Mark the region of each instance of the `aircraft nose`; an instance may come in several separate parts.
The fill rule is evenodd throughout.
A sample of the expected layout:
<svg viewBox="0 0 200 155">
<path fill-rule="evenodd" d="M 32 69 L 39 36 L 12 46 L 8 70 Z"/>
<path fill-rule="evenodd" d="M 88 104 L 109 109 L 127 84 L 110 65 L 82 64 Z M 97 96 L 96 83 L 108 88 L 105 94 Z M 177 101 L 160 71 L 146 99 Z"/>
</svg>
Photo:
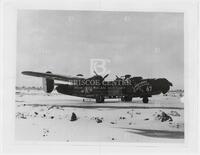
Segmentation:
<svg viewBox="0 0 200 155">
<path fill-rule="evenodd" d="M 167 79 L 163 78 L 162 81 L 163 84 L 167 86 L 173 86 L 173 84 L 169 81 Z"/>
<path fill-rule="evenodd" d="M 169 85 L 169 86 L 173 86 L 173 84 L 172 83 L 168 81 Z"/>
<path fill-rule="evenodd" d="M 162 89 L 163 94 L 167 93 L 169 91 L 170 87 L 168 84 L 166 87 L 165 85 Z"/>
<path fill-rule="evenodd" d="M 169 90 L 171 85 L 172 86 L 174 85 L 166 79 L 163 79 L 162 88 L 162 90 L 163 94 L 167 93 Z"/>
</svg>

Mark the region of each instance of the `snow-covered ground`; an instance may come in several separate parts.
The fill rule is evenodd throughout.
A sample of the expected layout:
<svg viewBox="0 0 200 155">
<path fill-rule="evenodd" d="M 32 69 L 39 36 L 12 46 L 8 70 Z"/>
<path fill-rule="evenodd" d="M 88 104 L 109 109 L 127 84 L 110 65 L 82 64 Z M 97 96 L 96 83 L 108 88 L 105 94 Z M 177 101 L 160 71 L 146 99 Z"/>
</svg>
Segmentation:
<svg viewBox="0 0 200 155">
<path fill-rule="evenodd" d="M 81 142 L 85 141 L 90 142 L 150 142 L 160 143 L 163 142 L 176 143 L 180 143 L 184 142 L 184 104 L 178 93 L 173 92 L 173 95 L 168 94 L 167 96 L 159 95 L 151 97 L 148 104 L 143 104 L 140 98 L 134 98 L 131 103 L 126 103 L 122 102 L 118 99 L 107 100 L 103 103 L 98 104 L 93 100 L 85 99 L 85 101 L 81 98 L 59 94 L 55 92 L 49 95 L 45 94 L 40 90 L 16 90 L 16 128 L 15 130 L 16 140 L 39 141 L 54 141 L 77 142 Z M 78 120 L 70 121 L 73 111 L 76 115 Z"/>
</svg>

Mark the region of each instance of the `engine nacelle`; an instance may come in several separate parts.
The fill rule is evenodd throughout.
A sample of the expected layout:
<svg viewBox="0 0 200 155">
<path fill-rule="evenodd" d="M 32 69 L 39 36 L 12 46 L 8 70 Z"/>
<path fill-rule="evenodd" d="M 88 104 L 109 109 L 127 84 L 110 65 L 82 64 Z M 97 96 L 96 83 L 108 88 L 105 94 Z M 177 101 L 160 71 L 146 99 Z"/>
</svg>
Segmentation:
<svg viewBox="0 0 200 155">
<path fill-rule="evenodd" d="M 43 90 L 47 93 L 51 93 L 53 91 L 54 87 L 54 80 L 49 78 L 43 78 L 42 84 L 43 86 Z M 50 72 L 45 72 L 48 73 L 52 73 Z"/>
</svg>

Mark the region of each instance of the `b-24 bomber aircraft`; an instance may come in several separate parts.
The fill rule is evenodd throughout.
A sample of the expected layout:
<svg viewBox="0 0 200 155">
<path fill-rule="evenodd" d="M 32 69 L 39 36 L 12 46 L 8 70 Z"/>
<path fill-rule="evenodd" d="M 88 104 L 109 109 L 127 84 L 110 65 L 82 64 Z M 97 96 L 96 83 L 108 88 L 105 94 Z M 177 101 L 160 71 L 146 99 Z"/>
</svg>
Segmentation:
<svg viewBox="0 0 200 155">
<path fill-rule="evenodd" d="M 116 76 L 116 79 L 112 81 L 105 81 L 105 78 L 108 77 L 108 74 L 104 76 L 99 75 L 95 72 L 95 76 L 88 78 L 84 78 L 82 74 L 78 74 L 77 76 L 66 76 L 55 74 L 53 74 L 49 71 L 45 73 L 29 71 L 23 71 L 22 74 L 31 76 L 40 77 L 43 79 L 43 88 L 46 93 L 51 93 L 55 89 L 62 94 L 80 97 L 96 99 L 96 103 L 103 103 L 104 99 L 121 98 L 122 101 L 127 102 L 131 102 L 133 97 L 139 97 L 143 99 L 143 103 L 148 103 L 148 97 L 159 94 L 163 93 L 163 94 L 167 93 L 172 85 L 173 84 L 164 78 L 152 79 L 144 79 L 141 77 L 131 77 L 131 75 L 127 75 L 120 77 Z M 59 81 L 65 81 L 67 84 L 59 83 L 55 83 L 54 80 Z"/>
</svg>

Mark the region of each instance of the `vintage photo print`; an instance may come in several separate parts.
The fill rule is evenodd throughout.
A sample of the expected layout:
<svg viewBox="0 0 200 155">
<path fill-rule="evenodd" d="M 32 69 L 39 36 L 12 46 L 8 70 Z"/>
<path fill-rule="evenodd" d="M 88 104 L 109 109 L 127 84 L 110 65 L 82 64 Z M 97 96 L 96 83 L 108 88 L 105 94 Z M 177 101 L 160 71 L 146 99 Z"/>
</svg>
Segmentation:
<svg viewBox="0 0 200 155">
<path fill-rule="evenodd" d="M 15 118 L 15 139 L 18 141 L 38 141 L 81 142 L 113 142 L 160 143 L 184 143 L 185 136 L 184 117 L 184 14 L 179 12 L 151 12 L 129 11 L 106 11 L 50 10 L 18 10 L 17 15 L 17 40 L 16 63 Z"/>
</svg>

